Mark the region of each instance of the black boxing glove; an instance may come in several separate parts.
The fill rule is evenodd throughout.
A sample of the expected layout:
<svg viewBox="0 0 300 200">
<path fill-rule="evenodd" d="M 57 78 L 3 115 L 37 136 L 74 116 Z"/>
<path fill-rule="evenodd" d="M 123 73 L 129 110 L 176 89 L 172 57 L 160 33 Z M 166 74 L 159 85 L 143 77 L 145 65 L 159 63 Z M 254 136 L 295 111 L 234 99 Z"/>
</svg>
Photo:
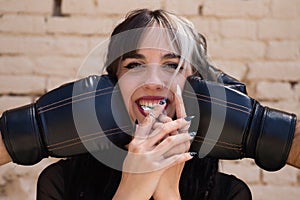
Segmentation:
<svg viewBox="0 0 300 200">
<path fill-rule="evenodd" d="M 64 85 L 47 93 L 38 99 L 35 103 L 4 112 L 0 120 L 0 128 L 3 140 L 9 154 L 14 162 L 18 164 L 29 165 L 37 163 L 43 158 L 50 156 L 57 157 L 66 157 L 85 153 L 89 151 L 99 151 L 110 148 L 110 146 L 115 145 L 122 147 L 130 142 L 132 129 L 131 122 L 121 97 L 120 90 L 115 85 L 115 81 L 108 75 L 102 76 L 92 76 L 70 83 Z"/>
<path fill-rule="evenodd" d="M 271 171 L 279 170 L 285 165 L 291 146 L 296 124 L 296 116 L 285 112 L 262 106 L 259 102 L 236 90 L 218 83 L 203 81 L 200 77 L 192 76 L 187 79 L 183 92 L 183 98 L 185 105 L 187 114 L 195 116 L 191 124 L 190 131 L 196 131 L 197 135 L 191 145 L 191 151 L 199 152 L 200 156 L 209 156 L 224 159 L 240 159 L 246 157 L 253 158 L 258 166 L 266 170 Z"/>
<path fill-rule="evenodd" d="M 247 94 L 247 92 L 245 84 L 239 81 L 233 77 L 214 67 L 210 65 L 209 67 L 208 65 L 206 78 L 205 80 L 219 83 L 231 88 L 239 91 L 245 94 Z"/>
</svg>

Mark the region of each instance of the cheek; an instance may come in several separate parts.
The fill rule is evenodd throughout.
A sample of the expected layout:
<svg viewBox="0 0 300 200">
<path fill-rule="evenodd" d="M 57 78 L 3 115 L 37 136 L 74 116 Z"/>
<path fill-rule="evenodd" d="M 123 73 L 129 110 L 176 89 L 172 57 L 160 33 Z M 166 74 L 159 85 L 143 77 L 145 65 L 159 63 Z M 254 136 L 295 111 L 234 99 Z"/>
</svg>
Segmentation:
<svg viewBox="0 0 300 200">
<path fill-rule="evenodd" d="M 131 85 L 130 80 L 124 79 L 120 78 L 122 79 L 119 79 L 118 83 L 119 83 L 120 90 L 122 94 L 124 102 L 126 105 L 126 106 L 128 110 L 128 105 L 130 102 L 130 98 L 132 94 L 132 90 L 133 91 L 131 87 L 132 87 L 132 83 Z"/>
<path fill-rule="evenodd" d="M 186 76 L 185 76 L 181 74 L 180 74 L 174 79 L 173 79 L 171 87 L 172 92 L 176 94 L 177 90 L 177 84 L 180 88 L 182 92 L 184 85 L 186 81 Z"/>
<path fill-rule="evenodd" d="M 134 103 L 132 99 L 133 94 L 135 90 L 136 90 L 139 83 L 136 81 L 138 80 L 128 75 L 124 74 L 123 76 L 119 77 L 118 82 L 123 99 L 126 107 L 128 111 L 132 118 L 132 112 L 133 114 L 132 107 Z"/>
</svg>

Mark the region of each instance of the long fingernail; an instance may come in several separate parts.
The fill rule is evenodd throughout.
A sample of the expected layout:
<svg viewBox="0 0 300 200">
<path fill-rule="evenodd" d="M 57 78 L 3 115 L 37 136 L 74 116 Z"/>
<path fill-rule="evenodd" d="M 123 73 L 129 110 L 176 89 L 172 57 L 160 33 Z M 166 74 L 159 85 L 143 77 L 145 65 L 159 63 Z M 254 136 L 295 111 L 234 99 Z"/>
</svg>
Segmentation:
<svg viewBox="0 0 300 200">
<path fill-rule="evenodd" d="M 195 137 L 197 133 L 195 132 L 189 132 L 189 134 L 193 139 Z"/>
<path fill-rule="evenodd" d="M 136 119 L 134 124 L 133 125 L 133 135 L 136 131 L 136 129 L 138 125 L 138 120 Z"/>
<path fill-rule="evenodd" d="M 176 94 L 179 96 L 181 96 L 182 92 L 180 87 L 177 83 Z"/>
<path fill-rule="evenodd" d="M 184 118 L 186 121 L 190 121 L 196 116 L 188 116 Z"/>
<path fill-rule="evenodd" d="M 193 158 L 196 154 L 197 156 L 197 152 L 189 152 L 189 153 Z"/>
<path fill-rule="evenodd" d="M 167 101 L 167 98 L 162 99 L 159 103 L 160 105 L 164 105 Z"/>
</svg>

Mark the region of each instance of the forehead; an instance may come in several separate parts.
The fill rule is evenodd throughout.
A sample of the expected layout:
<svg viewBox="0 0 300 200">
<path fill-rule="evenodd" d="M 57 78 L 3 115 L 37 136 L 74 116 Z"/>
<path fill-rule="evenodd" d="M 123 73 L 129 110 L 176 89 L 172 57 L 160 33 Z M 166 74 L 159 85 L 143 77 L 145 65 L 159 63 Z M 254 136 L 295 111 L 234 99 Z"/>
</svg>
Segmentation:
<svg viewBox="0 0 300 200">
<path fill-rule="evenodd" d="M 176 54 L 175 53 L 165 49 L 149 48 L 144 48 L 142 49 L 138 49 L 136 52 L 136 54 L 141 55 L 146 57 L 161 58 L 165 59 L 172 58 L 180 58 L 180 56 Z"/>
<path fill-rule="evenodd" d="M 163 53 L 169 53 L 171 52 L 175 54 L 179 54 L 177 42 L 172 35 L 171 31 L 169 29 L 153 27 L 152 27 L 145 29 L 145 30 L 141 36 L 139 42 L 137 46 L 137 51 L 153 51 Z"/>
</svg>

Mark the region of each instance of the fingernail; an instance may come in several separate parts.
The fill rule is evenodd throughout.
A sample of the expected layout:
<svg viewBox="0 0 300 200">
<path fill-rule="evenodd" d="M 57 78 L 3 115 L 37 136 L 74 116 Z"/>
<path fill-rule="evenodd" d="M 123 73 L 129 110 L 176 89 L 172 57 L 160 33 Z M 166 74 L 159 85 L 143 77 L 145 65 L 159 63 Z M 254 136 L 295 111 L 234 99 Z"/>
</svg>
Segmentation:
<svg viewBox="0 0 300 200">
<path fill-rule="evenodd" d="M 164 105 L 166 103 L 167 99 L 168 98 L 166 98 L 162 99 L 159 103 L 160 105 Z"/>
<path fill-rule="evenodd" d="M 138 124 L 138 120 L 136 118 L 135 123 L 136 124 Z"/>
<path fill-rule="evenodd" d="M 196 116 L 188 116 L 184 118 L 186 121 L 190 121 Z"/>
<path fill-rule="evenodd" d="M 193 158 L 196 154 L 197 156 L 197 152 L 189 152 L 189 153 Z"/>
<path fill-rule="evenodd" d="M 177 83 L 176 94 L 179 96 L 181 96 L 182 92 L 180 87 Z"/>
<path fill-rule="evenodd" d="M 196 135 L 196 132 L 189 132 L 189 134 L 193 139 Z"/>
</svg>

